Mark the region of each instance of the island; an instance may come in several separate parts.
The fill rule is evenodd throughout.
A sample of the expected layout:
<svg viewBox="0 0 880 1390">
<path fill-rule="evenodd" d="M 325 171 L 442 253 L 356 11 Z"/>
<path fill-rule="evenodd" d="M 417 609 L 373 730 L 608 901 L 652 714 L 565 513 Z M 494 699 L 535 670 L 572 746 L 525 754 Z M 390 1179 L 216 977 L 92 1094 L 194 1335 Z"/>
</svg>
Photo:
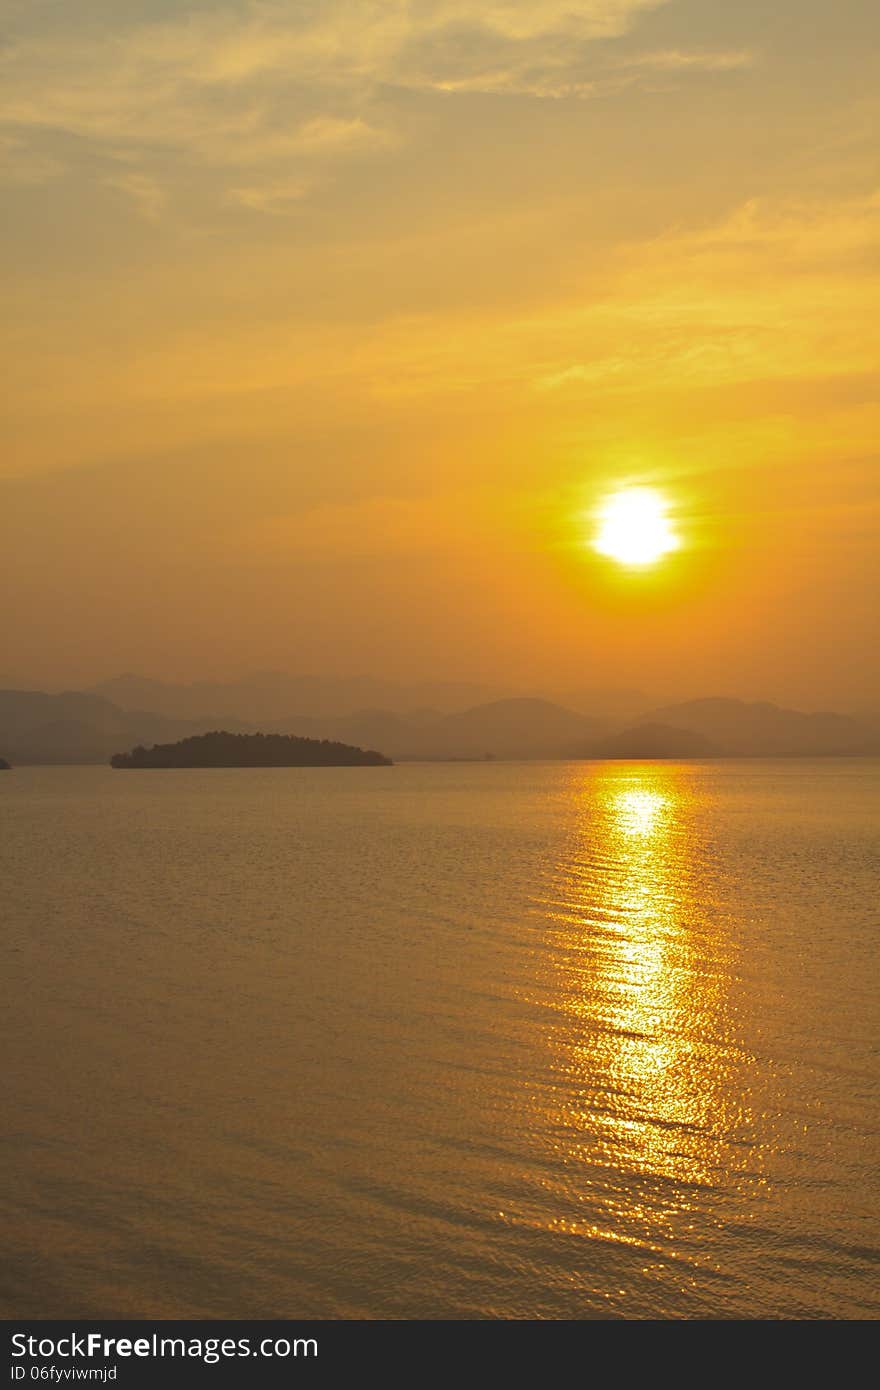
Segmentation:
<svg viewBox="0 0 880 1390">
<path fill-rule="evenodd" d="M 393 761 L 381 753 L 331 741 L 276 734 L 240 734 L 216 731 L 186 738 L 173 744 L 159 744 L 149 748 L 138 746 L 128 753 L 115 754 L 110 761 L 113 768 L 130 769 L 360 766 L 391 766 Z"/>
</svg>

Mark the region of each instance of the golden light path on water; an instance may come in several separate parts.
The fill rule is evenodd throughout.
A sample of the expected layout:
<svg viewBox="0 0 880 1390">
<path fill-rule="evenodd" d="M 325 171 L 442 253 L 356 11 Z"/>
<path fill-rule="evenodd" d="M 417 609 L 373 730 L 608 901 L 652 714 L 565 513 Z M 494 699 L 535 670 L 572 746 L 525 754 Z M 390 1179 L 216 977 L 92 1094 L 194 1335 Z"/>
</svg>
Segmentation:
<svg viewBox="0 0 880 1390">
<path fill-rule="evenodd" d="M 558 1215 L 549 1222 L 552 1230 L 635 1246 L 673 1263 L 701 1194 L 738 1171 L 749 1185 L 761 1184 L 760 1153 L 747 1139 L 751 1130 L 743 1056 L 733 1043 L 728 996 L 730 942 L 704 919 L 705 895 L 699 872 L 699 844 L 692 800 L 696 795 L 685 768 L 620 764 L 582 774 L 569 789 L 575 802 L 570 853 L 556 868 L 554 885 L 539 910 L 546 916 L 552 976 L 545 997 L 556 1014 L 548 1033 L 557 1085 L 552 1088 L 553 1110 L 531 1122 L 543 1126 L 567 1176 L 559 1192 Z M 701 1255 L 690 1248 L 681 1270 L 684 1283 Z"/>
</svg>

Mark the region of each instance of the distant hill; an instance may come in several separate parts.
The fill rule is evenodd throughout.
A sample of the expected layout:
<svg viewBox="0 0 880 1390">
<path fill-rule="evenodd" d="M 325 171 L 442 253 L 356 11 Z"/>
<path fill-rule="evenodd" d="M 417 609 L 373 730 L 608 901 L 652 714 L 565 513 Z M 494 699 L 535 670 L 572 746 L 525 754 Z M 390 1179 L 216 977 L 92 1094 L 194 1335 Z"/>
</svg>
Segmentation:
<svg viewBox="0 0 880 1390">
<path fill-rule="evenodd" d="M 751 703 L 725 698 L 706 698 L 667 706 L 651 712 L 649 723 L 666 725 L 698 735 L 714 744 L 720 755 L 749 756 L 827 755 L 864 753 L 880 751 L 880 738 L 868 722 L 836 713 L 804 713 L 763 702 Z"/>
<path fill-rule="evenodd" d="M 189 684 L 161 681 L 129 673 L 102 681 L 85 692 L 105 697 L 124 710 L 149 710 L 172 718 L 203 719 L 206 715 L 229 716 L 262 726 L 293 718 L 342 718 L 367 710 L 401 716 L 409 720 L 425 710 L 442 716 L 509 699 L 543 698 L 579 714 L 617 721 L 634 720 L 658 703 L 658 696 L 627 688 L 585 688 L 559 694 L 553 691 L 517 691 L 458 681 L 430 681 L 403 683 L 368 677 L 294 676 L 281 672 L 256 672 L 228 682 L 197 681 Z"/>
<path fill-rule="evenodd" d="M 379 753 L 349 746 L 335 742 L 314 740 L 274 734 L 236 734 L 223 731 L 213 731 L 206 734 L 187 738 L 173 744 L 158 745 L 151 748 L 137 747 L 130 753 L 114 755 L 110 761 L 115 769 L 153 769 L 364 766 L 390 765 L 390 759 Z"/>
<path fill-rule="evenodd" d="M 356 743 L 382 747 L 395 758 L 427 760 L 458 758 L 482 758 L 488 754 L 500 758 L 554 758 L 578 756 L 581 749 L 608 726 L 542 699 L 509 699 L 475 706 L 459 713 L 444 715 L 425 710 L 409 716 L 378 710 L 366 710 L 338 719 L 294 719 L 285 723 L 285 730 L 303 735 L 339 738 Z"/>
<path fill-rule="evenodd" d="M 312 717 L 300 716 L 280 721 L 279 728 L 283 732 L 306 737 L 329 738 L 358 746 L 379 747 L 395 758 L 411 756 L 413 749 L 418 747 L 422 729 L 432 726 L 444 717 L 435 711 L 410 717 L 397 714 L 387 710 L 366 709 L 340 717 Z"/>
<path fill-rule="evenodd" d="M 500 758 L 553 758 L 574 756 L 585 740 L 603 728 L 601 721 L 581 715 L 547 700 L 522 698 L 499 701 L 474 707 L 457 714 L 450 715 L 423 731 L 423 746 L 430 756 L 481 756 L 488 752 Z"/>
<path fill-rule="evenodd" d="M 0 771 L 7 770 L 11 770 L 11 766 L 9 762 L 4 758 L 0 757 Z"/>
<path fill-rule="evenodd" d="M 101 682 L 88 692 L 108 699 L 125 710 L 151 710 L 168 717 L 201 720 L 207 715 L 230 717 L 266 727 L 267 721 L 276 722 L 296 716 L 317 717 L 340 717 L 365 708 L 380 708 L 396 714 L 427 707 L 446 713 L 495 697 L 495 691 L 471 683 L 453 682 L 424 682 L 409 685 L 367 677 L 336 677 L 296 676 L 275 672 L 263 672 L 229 682 L 168 683 L 128 674 Z"/>
<path fill-rule="evenodd" d="M 709 758 L 718 756 L 718 748 L 701 734 L 664 724 L 648 723 L 629 728 L 603 739 L 594 749 L 594 756 L 601 758 L 620 759 L 678 759 Z"/>
<path fill-rule="evenodd" d="M 560 704 L 578 713 L 619 723 L 623 721 L 634 722 L 641 719 L 647 712 L 660 703 L 657 691 L 652 695 L 638 689 L 613 687 L 596 687 L 581 689 L 567 690 L 554 695 Z"/>
<path fill-rule="evenodd" d="M 216 728 L 218 721 L 191 721 L 170 719 L 150 712 L 122 710 L 106 698 L 79 692 L 48 694 L 40 691 L 0 690 L 0 745 L 15 763 L 104 763 L 118 748 L 170 740 Z M 233 721 L 233 729 L 247 728 Z"/>
<path fill-rule="evenodd" d="M 263 732 L 336 742 L 355 748 L 378 748 L 396 760 L 441 760 L 461 758 L 667 758 L 880 753 L 880 723 L 832 713 L 807 714 L 775 706 L 712 698 L 666 706 L 631 724 L 590 717 L 544 699 L 513 698 L 479 704 L 452 714 L 425 707 L 404 713 L 369 707 L 342 716 L 293 714 L 263 721 Z M 255 733 L 254 725 L 215 712 L 190 720 L 142 710 L 124 710 L 103 696 L 79 692 L 50 695 L 40 691 L 0 690 L 0 748 L 15 763 L 101 763 L 122 748 L 162 744 L 223 729 L 231 733 Z"/>
</svg>

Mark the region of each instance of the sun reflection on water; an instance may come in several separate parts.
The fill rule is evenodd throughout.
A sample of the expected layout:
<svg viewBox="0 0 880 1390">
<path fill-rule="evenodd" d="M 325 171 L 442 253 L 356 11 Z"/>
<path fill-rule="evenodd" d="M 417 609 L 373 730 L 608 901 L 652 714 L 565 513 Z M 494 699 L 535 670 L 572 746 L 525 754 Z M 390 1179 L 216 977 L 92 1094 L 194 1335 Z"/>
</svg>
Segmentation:
<svg viewBox="0 0 880 1390">
<path fill-rule="evenodd" d="M 626 764 L 579 772 L 569 788 L 573 810 L 570 852 L 558 868 L 543 908 L 550 975 L 546 998 L 554 1012 L 549 1034 L 555 1083 L 544 1120 L 565 1173 L 552 1226 L 650 1247 L 669 1235 L 669 1220 L 687 1211 L 696 1192 L 750 1165 L 749 1145 L 741 1142 L 748 1119 L 744 1110 L 741 1057 L 735 1045 L 729 1015 L 729 942 L 712 925 L 705 875 L 701 874 L 695 784 L 685 768 Z"/>
<path fill-rule="evenodd" d="M 669 798 L 655 789 L 644 787 L 638 787 L 617 792 L 610 800 L 616 814 L 618 830 L 624 835 L 644 837 L 649 836 L 656 832 L 659 818 L 664 810 L 669 804 Z"/>
</svg>

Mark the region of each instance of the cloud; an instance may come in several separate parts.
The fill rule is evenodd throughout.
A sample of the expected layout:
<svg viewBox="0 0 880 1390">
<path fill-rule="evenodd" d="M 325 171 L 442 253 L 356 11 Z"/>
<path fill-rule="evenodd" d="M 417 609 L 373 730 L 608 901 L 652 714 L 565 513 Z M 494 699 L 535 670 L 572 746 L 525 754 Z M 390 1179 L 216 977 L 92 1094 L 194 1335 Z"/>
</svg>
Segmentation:
<svg viewBox="0 0 880 1390">
<path fill-rule="evenodd" d="M 141 152 L 145 161 L 159 152 L 219 168 L 358 152 L 391 142 L 392 131 L 378 128 L 370 113 L 379 93 L 395 88 L 431 92 L 515 92 L 553 96 L 590 90 L 585 65 L 589 44 L 626 34 L 641 14 L 664 5 L 669 0 L 493 0 L 476 8 L 459 0 L 328 0 L 306 5 L 288 0 L 241 0 L 212 8 L 185 8 L 173 18 L 135 21 L 113 12 L 101 21 L 83 0 L 72 0 L 49 14 L 39 6 L 28 29 L 28 6 L 18 7 L 0 57 L 0 121 L 17 136 L 42 132 Z"/>
<path fill-rule="evenodd" d="M 782 381 L 826 374 L 857 376 L 876 370 L 872 331 L 878 294 L 876 249 L 880 220 L 880 193 L 838 201 L 751 200 L 714 225 L 687 232 L 673 230 L 654 241 L 619 247 L 606 272 L 613 290 L 610 300 L 559 314 L 556 342 L 591 346 L 590 355 L 562 355 L 542 361 L 531 382 L 537 392 L 576 392 L 627 390 L 638 377 L 676 389 L 736 383 Z"/>
<path fill-rule="evenodd" d="M 16 141 L 15 159 L 0 157 L 0 177 L 23 182 L 51 178 L 69 157 L 90 151 L 99 162 L 122 154 L 143 176 L 111 181 L 145 217 L 158 217 L 169 181 L 187 181 L 195 165 L 219 186 L 219 199 L 271 213 L 302 198 L 322 181 L 314 179 L 314 166 L 388 152 L 406 138 L 406 107 L 394 94 L 480 95 L 540 99 L 584 98 L 637 85 L 656 75 L 727 71 L 750 65 L 748 52 L 664 50 L 616 58 L 607 44 L 633 32 L 641 16 L 670 4 L 670 0 L 490 0 L 478 6 L 459 0 L 235 0 L 207 7 L 184 0 L 172 16 L 157 0 L 113 9 L 97 0 L 69 0 L 65 7 L 15 7 L 0 55 L 0 128 Z"/>
<path fill-rule="evenodd" d="M 293 177 L 267 181 L 262 183 L 230 188 L 226 195 L 226 201 L 246 208 L 256 212 L 278 214 L 286 214 L 310 195 L 315 186 L 314 181 L 303 178 Z"/>
<path fill-rule="evenodd" d="M 131 172 L 108 176 L 103 182 L 109 187 L 121 192 L 129 198 L 139 213 L 148 221 L 158 221 L 167 200 L 166 192 L 154 179 L 144 173 Z"/>
<path fill-rule="evenodd" d="M 715 72 L 731 71 L 755 66 L 756 56 L 751 50 L 721 50 L 717 51 L 685 50 L 660 50 L 629 55 L 620 65 L 627 68 L 671 73 L 692 71 Z"/>
<path fill-rule="evenodd" d="M 0 182 L 25 186 L 36 186 L 47 183 L 62 174 L 64 166 L 59 160 L 35 147 L 22 138 L 10 135 L 0 135 Z"/>
<path fill-rule="evenodd" d="M 325 116 L 318 116 L 304 123 L 296 132 L 291 147 L 305 154 L 339 153 L 355 149 L 375 148 L 393 142 L 390 133 L 370 125 L 361 118 L 343 119 Z"/>
</svg>

